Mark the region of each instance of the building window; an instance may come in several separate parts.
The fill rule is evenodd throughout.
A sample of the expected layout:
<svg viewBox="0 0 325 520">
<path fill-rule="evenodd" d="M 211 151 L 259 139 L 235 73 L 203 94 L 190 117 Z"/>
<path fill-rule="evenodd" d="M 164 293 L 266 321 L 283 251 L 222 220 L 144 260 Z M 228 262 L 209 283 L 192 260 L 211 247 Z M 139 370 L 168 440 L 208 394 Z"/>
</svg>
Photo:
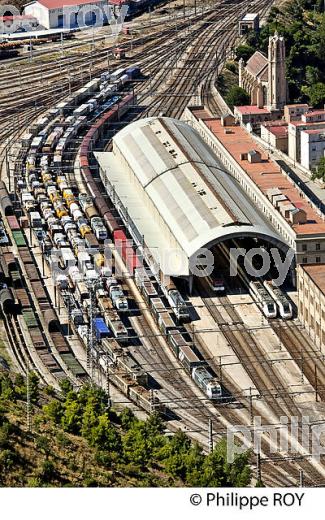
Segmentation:
<svg viewBox="0 0 325 520">
<path fill-rule="evenodd" d="M 303 257 L 302 261 L 303 261 L 304 264 L 308 263 L 308 261 L 307 257 Z"/>
<path fill-rule="evenodd" d="M 320 263 L 321 262 L 321 258 L 318 256 L 316 256 L 316 263 Z"/>
<path fill-rule="evenodd" d="M 316 251 L 319 251 L 320 249 L 320 243 L 316 243 Z"/>
<path fill-rule="evenodd" d="M 307 244 L 302 244 L 302 251 L 307 251 Z"/>
</svg>

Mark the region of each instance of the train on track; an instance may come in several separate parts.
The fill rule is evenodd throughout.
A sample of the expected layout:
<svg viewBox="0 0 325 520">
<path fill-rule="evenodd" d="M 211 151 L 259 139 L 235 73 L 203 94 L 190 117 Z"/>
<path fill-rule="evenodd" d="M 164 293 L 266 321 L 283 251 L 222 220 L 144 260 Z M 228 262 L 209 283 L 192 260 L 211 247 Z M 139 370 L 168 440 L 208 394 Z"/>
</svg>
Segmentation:
<svg viewBox="0 0 325 520">
<path fill-rule="evenodd" d="M 144 298 L 147 304 L 151 309 L 160 330 L 165 337 L 170 348 L 174 355 L 180 362 L 191 377 L 209 399 L 221 400 L 223 396 L 223 389 L 216 377 L 212 374 L 208 365 L 204 360 L 199 358 L 193 344 L 185 339 L 184 335 L 180 331 L 172 316 L 171 312 L 173 308 L 167 308 L 163 301 L 164 295 L 169 304 L 169 301 L 165 294 L 159 294 L 160 288 L 157 290 L 157 283 L 153 276 L 148 276 L 148 270 L 144 271 L 143 267 L 135 270 L 135 282 Z M 168 290 L 174 290 L 173 284 Z"/>
<path fill-rule="evenodd" d="M 280 317 L 284 319 L 291 319 L 293 316 L 293 312 L 292 305 L 284 292 L 271 281 L 265 281 L 262 279 L 250 280 L 243 268 L 237 263 L 238 276 L 243 283 L 248 289 L 251 296 L 261 310 L 265 317 L 272 319 L 277 317 L 279 311 Z M 230 261 L 229 249 L 224 244 L 220 243 L 219 246 L 221 251 L 228 261 Z M 239 247 L 238 243 L 234 240 L 233 242 L 236 247 Z"/>
<path fill-rule="evenodd" d="M 283 319 L 291 319 L 293 316 L 293 310 L 292 305 L 285 293 L 270 280 L 265 280 L 263 283 L 265 288 L 275 302 L 277 306 L 279 314 Z"/>
<path fill-rule="evenodd" d="M 98 211 L 104 207 L 95 197 L 97 186 L 92 185 L 92 177 L 87 184 L 90 194 L 78 193 L 64 170 L 74 138 L 86 129 L 86 120 L 96 120 L 92 128 L 87 132 L 82 144 L 91 145 L 93 137 L 88 141 L 90 130 L 97 140 L 102 129 L 99 123 L 106 122 L 106 128 L 125 114 L 135 101 L 133 94 L 121 93 L 121 89 L 140 72 L 137 67 L 121 69 L 110 75 L 105 73 L 99 78 L 91 81 L 64 101 L 59 103 L 33 124 L 27 134 L 23 136 L 20 158 L 23 162 L 25 175 L 17 183 L 20 202 L 30 226 L 38 240 L 50 269 L 62 269 L 56 276 L 56 281 L 65 305 L 68 310 L 72 329 L 77 333 L 87 348 L 91 348 L 93 357 L 108 371 L 110 380 L 134 402 L 149 412 L 156 411 L 164 412 L 165 408 L 147 387 L 148 376 L 135 361 L 131 355 L 120 347 L 119 342 L 123 347 L 128 341 L 128 331 L 120 317 L 122 302 L 128 303 L 123 289 L 112 277 L 111 267 L 106 267 L 102 250 L 104 241 L 108 235 L 105 214 Z M 8 213 L 12 213 L 12 209 L 4 197 L 2 199 Z M 96 340 L 89 343 L 92 329 Z M 22 240 L 27 244 L 26 237 L 16 237 Z M 112 362 L 117 370 L 112 370 Z"/>
<path fill-rule="evenodd" d="M 44 252 L 54 248 L 60 253 L 59 265 L 63 268 L 77 256 L 77 265 L 70 266 L 67 274 L 60 275 L 59 284 L 63 298 L 71 316 L 71 325 L 87 347 L 89 343 L 90 324 L 94 313 L 101 318 L 103 333 L 98 332 L 96 353 L 99 363 L 106 366 L 113 357 L 117 372 L 110 371 L 110 376 L 117 386 L 137 403 L 136 394 L 147 410 L 163 408 L 144 383 L 145 379 L 130 356 L 112 353 L 112 345 L 128 343 L 128 332 L 118 314 L 123 310 L 114 298 L 111 285 L 112 273 L 104 264 L 101 249 L 101 234 L 95 230 L 108 230 L 128 267 L 136 273 L 143 264 L 130 245 L 126 234 L 94 179 L 92 151 L 98 142 L 105 138 L 108 128 L 122 117 L 135 102 L 134 94 L 121 94 L 120 89 L 139 74 L 137 66 L 127 69 L 120 69 L 112 74 L 104 74 L 98 79 L 93 80 L 53 108 L 35 122 L 22 140 L 22 153 L 25 158 L 25 178 L 18 183 L 22 205 Z M 193 345 L 179 332 L 177 322 L 186 321 L 189 317 L 188 307 L 173 283 L 167 287 L 157 287 L 162 298 L 153 298 L 159 294 L 153 284 L 148 280 L 142 284 L 142 290 L 172 351 L 195 382 L 209 399 L 219 399 L 222 395 L 222 388 L 206 362 L 200 358 Z M 64 171 L 65 164 L 73 138 L 86 130 L 86 118 L 96 120 L 83 137 L 79 151 L 80 172 L 90 194 L 76 193 Z M 158 299 L 166 310 L 164 299 L 172 312 L 160 312 Z M 93 301 L 90 287 L 93 283 L 97 284 Z M 47 255 L 49 265 L 53 268 L 52 259 Z M 96 253 L 93 259 L 89 254 L 90 249 Z M 123 288 L 120 286 L 121 295 L 123 300 Z M 39 220 L 43 225 L 38 230 Z M 86 243 L 86 250 L 81 249 Z"/>
</svg>

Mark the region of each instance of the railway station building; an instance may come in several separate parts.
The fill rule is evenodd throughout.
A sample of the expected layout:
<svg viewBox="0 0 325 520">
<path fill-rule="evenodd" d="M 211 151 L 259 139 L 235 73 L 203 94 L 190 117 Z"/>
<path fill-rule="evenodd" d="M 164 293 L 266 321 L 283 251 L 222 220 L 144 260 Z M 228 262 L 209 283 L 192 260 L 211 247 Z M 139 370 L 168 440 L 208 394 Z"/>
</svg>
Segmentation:
<svg viewBox="0 0 325 520">
<path fill-rule="evenodd" d="M 285 251 L 290 246 L 259 208 L 248 198 L 239 182 L 227 171 L 213 150 L 195 130 L 185 122 L 165 117 L 153 117 L 134 122 L 118 132 L 113 139 L 113 152 L 94 152 L 100 166 L 101 178 L 111 199 L 118 210 L 133 239 L 149 264 L 161 278 L 165 276 L 177 276 L 192 280 L 192 267 L 201 251 L 227 239 L 247 237 L 259 238 Z"/>
</svg>

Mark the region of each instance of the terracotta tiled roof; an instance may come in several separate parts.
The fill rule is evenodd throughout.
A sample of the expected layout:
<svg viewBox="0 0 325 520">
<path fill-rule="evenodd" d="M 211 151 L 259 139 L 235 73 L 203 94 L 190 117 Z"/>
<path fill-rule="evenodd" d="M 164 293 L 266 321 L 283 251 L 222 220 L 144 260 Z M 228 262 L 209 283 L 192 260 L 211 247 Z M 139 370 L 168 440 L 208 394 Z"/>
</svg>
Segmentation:
<svg viewBox="0 0 325 520">
<path fill-rule="evenodd" d="M 322 110 L 314 110 L 304 113 L 305 117 L 309 117 L 319 115 L 323 115 L 325 114 L 325 110 L 321 109 Z"/>
<path fill-rule="evenodd" d="M 270 114 L 270 111 L 266 108 L 260 108 L 255 105 L 248 105 L 244 106 L 237 106 L 235 107 L 237 112 L 241 113 L 242 115 L 265 114 Z"/>
<path fill-rule="evenodd" d="M 288 129 L 287 125 L 279 125 L 275 126 L 271 126 L 268 128 L 269 132 L 276 136 L 277 137 L 287 137 L 288 135 Z"/>
</svg>

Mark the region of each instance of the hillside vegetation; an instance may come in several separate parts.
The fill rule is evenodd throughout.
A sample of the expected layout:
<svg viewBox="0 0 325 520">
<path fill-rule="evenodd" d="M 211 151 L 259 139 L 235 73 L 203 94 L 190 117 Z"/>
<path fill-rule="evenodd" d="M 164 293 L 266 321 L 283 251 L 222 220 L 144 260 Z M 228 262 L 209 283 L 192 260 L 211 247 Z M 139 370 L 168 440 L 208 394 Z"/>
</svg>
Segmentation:
<svg viewBox="0 0 325 520">
<path fill-rule="evenodd" d="M 193 443 L 181 432 L 166 436 L 166 425 L 158 415 L 154 414 L 145 421 L 137 419 L 127 407 L 120 414 L 106 407 L 107 395 L 98 388 L 86 384 L 76 393 L 67 380 L 62 382 L 60 396 L 56 396 L 51 386 L 40 390 L 36 374 L 30 373 L 30 394 L 32 406 L 32 430 L 28 431 L 26 417 L 26 386 L 23 376 L 1 370 L 0 375 L 0 486 L 7 486 L 207 486 L 247 486 L 250 482 L 249 453 L 238 455 L 231 465 L 226 460 L 226 447 L 224 441 L 218 442 L 212 455 L 205 455 L 199 445 Z"/>
</svg>

